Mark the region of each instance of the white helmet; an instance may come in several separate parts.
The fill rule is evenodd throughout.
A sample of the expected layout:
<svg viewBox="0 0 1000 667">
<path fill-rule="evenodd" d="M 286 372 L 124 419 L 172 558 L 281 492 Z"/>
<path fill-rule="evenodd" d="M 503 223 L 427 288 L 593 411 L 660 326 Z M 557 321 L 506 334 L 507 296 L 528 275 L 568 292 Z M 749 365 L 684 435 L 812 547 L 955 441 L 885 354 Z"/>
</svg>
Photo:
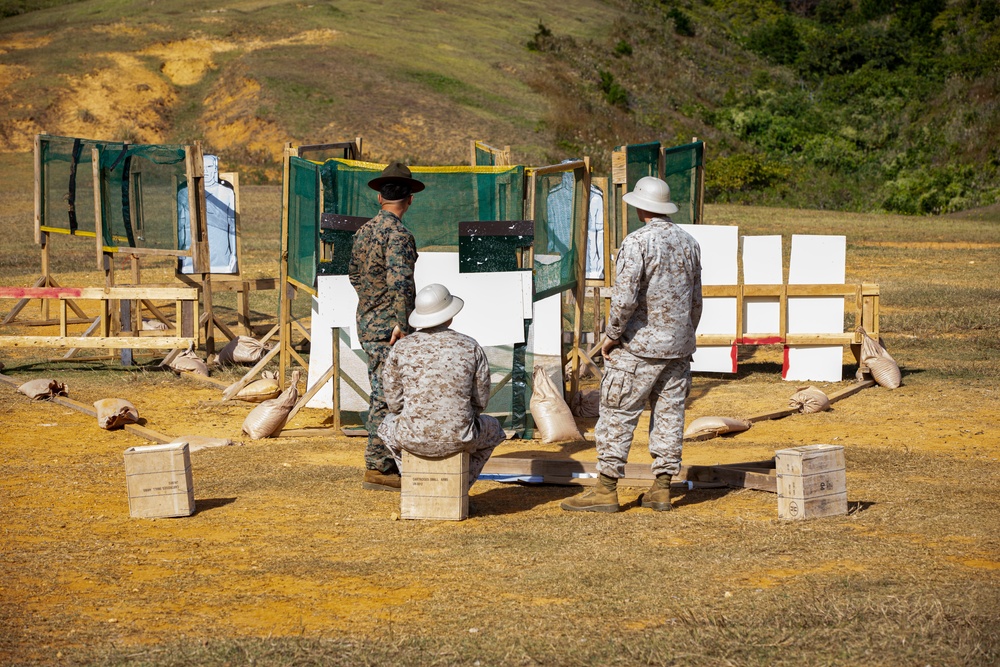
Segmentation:
<svg viewBox="0 0 1000 667">
<path fill-rule="evenodd" d="M 461 298 L 452 295 L 443 284 L 430 284 L 421 289 L 415 297 L 415 308 L 408 318 L 409 324 L 415 328 L 429 328 L 445 323 L 456 315 L 464 306 L 464 302 Z"/>
<path fill-rule="evenodd" d="M 625 194 L 622 199 L 626 203 L 638 209 L 661 214 L 670 214 L 679 211 L 677 205 L 670 201 L 670 188 L 666 182 L 656 177 L 647 176 L 638 180 L 632 192 Z"/>
</svg>

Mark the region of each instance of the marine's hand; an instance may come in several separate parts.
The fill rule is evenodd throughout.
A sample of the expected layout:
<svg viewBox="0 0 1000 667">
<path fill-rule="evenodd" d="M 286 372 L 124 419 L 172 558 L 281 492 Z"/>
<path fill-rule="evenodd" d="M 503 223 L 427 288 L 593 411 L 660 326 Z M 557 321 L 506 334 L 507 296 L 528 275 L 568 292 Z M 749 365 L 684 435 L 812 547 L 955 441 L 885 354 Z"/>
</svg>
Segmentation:
<svg viewBox="0 0 1000 667">
<path fill-rule="evenodd" d="M 393 328 L 389 342 L 391 346 L 400 339 L 406 336 L 406 335 L 398 325 Z"/>
<path fill-rule="evenodd" d="M 607 357 L 610 352 L 615 346 L 619 345 L 619 340 L 616 340 L 605 337 L 601 347 L 601 352 L 602 356 Z"/>
</svg>

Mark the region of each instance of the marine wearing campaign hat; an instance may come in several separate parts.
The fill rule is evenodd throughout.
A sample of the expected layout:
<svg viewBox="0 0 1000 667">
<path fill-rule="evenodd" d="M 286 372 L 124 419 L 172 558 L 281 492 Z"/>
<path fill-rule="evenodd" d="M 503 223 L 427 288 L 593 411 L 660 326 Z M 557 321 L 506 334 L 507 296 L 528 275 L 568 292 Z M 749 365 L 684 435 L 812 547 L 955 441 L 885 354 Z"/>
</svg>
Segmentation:
<svg viewBox="0 0 1000 667">
<path fill-rule="evenodd" d="M 355 235 L 349 269 L 349 278 L 358 295 L 357 322 L 358 337 L 367 355 L 371 389 L 368 418 L 366 425 L 369 434 L 365 455 L 366 468 L 364 488 L 383 490 L 399 490 L 400 480 L 397 464 L 376 432 L 387 411 L 382 389 L 381 370 L 392 344 L 413 331 L 408 319 L 414 308 L 415 288 L 413 276 L 417 254 L 414 236 L 403 224 L 402 219 L 412 203 L 413 193 L 424 191 L 424 184 L 413 177 L 409 168 L 401 162 L 391 162 L 379 175 L 368 182 L 369 187 L 378 192 L 379 213 L 361 227 Z"/>
</svg>

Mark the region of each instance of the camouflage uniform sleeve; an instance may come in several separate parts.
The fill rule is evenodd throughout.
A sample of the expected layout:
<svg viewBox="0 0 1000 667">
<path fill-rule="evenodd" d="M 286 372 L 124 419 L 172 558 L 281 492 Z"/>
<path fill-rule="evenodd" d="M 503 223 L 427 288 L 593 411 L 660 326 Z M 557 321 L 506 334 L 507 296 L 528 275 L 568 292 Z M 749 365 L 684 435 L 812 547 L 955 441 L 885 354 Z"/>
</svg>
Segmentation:
<svg viewBox="0 0 1000 667">
<path fill-rule="evenodd" d="M 384 399 L 390 413 L 397 414 L 401 413 L 404 405 L 403 386 L 402 378 L 399 377 L 399 370 L 397 350 L 398 346 L 393 346 L 390 350 L 389 354 L 383 365 L 382 374 L 382 387 Z"/>
<path fill-rule="evenodd" d="M 641 245 L 632 239 L 626 239 L 623 243 L 616 261 L 616 280 L 613 290 L 606 334 L 612 340 L 620 339 L 632 315 L 638 306 L 640 289 L 644 265 Z"/>
<path fill-rule="evenodd" d="M 351 258 L 349 263 L 348 274 L 351 285 L 358 291 L 360 284 L 360 268 L 357 259 L 357 254 L 354 248 L 352 249 Z M 358 235 L 355 235 L 355 241 L 358 241 Z"/>
<path fill-rule="evenodd" d="M 491 387 L 491 380 L 489 362 L 483 349 L 477 344 L 475 348 L 475 361 L 476 365 L 474 382 L 472 390 L 471 403 L 476 417 L 487 408 L 489 402 Z"/>
<path fill-rule="evenodd" d="M 393 295 L 393 305 L 391 311 L 395 319 L 394 324 L 398 325 L 404 333 L 411 334 L 413 330 L 408 323 L 408 316 L 413 311 L 415 297 L 414 268 L 417 257 L 414 237 L 408 233 L 394 233 L 389 236 L 386 257 L 387 287 Z"/>
<path fill-rule="evenodd" d="M 702 285 L 701 270 L 700 247 L 696 255 L 696 259 L 694 283 L 692 287 L 691 316 L 692 327 L 696 330 L 700 322 L 703 310 Z"/>
</svg>

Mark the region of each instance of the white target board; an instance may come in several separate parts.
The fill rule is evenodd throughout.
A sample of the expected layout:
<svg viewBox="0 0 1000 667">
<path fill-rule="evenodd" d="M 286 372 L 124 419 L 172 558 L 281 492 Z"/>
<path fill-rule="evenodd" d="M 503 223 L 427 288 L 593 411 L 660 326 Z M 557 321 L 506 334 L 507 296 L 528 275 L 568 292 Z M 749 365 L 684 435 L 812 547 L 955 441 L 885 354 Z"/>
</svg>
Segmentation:
<svg viewBox="0 0 1000 667">
<path fill-rule="evenodd" d="M 743 236 L 742 243 L 743 284 L 748 285 L 782 285 L 783 279 L 782 236 Z M 743 340 L 748 343 L 764 344 L 778 342 L 780 338 L 780 297 L 745 297 L 743 301 Z"/>
<path fill-rule="evenodd" d="M 483 347 L 512 345 L 525 342 L 524 319 L 533 318 L 528 349 L 538 355 L 560 355 L 561 295 L 556 295 L 532 304 L 532 299 L 531 271 L 475 273 L 459 273 L 459 255 L 451 252 L 421 252 L 418 257 L 413 276 L 417 290 L 433 283 L 443 284 L 465 301 L 465 307 L 455 318 L 450 328 L 474 337 Z M 340 347 L 340 370 L 362 389 L 370 393 L 366 359 L 356 333 L 357 295 L 347 276 L 318 276 L 317 295 L 313 300 L 308 387 L 312 387 L 332 364 L 332 328 L 337 327 L 345 331 L 351 342 L 342 339 Z M 369 402 L 341 380 L 341 409 L 347 411 L 365 411 Z M 333 408 L 332 381 L 317 392 L 305 407 Z"/>
<path fill-rule="evenodd" d="M 737 285 L 738 226 L 677 225 L 698 241 L 701 248 L 702 285 Z M 737 322 L 737 301 L 735 297 L 710 297 L 703 299 L 703 314 L 697 330 L 697 334 L 719 334 L 736 336 Z M 736 358 L 736 344 L 720 346 L 699 346 L 692 358 L 691 371 L 702 372 L 735 373 L 737 369 Z"/>
<path fill-rule="evenodd" d="M 793 235 L 788 284 L 844 284 L 846 277 L 846 236 Z M 843 377 L 843 345 L 787 345 L 782 377 L 790 381 L 841 381 Z M 804 333 L 842 333 L 844 324 L 844 297 L 788 297 L 787 329 L 789 334 Z"/>
</svg>

